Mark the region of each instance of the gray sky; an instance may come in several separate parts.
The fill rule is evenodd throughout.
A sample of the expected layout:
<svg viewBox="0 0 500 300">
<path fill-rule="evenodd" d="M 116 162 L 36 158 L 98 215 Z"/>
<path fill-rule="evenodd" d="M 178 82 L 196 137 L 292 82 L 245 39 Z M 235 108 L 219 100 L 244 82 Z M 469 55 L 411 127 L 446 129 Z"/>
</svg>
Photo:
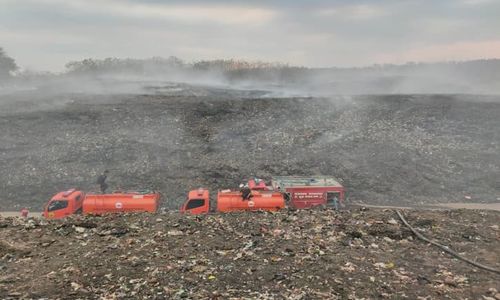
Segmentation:
<svg viewBox="0 0 500 300">
<path fill-rule="evenodd" d="M 66 62 L 86 58 L 125 57 L 142 58 L 174 55 L 188 61 L 203 59 L 226 58 L 285 62 L 290 64 L 317 67 L 340 66 L 361 66 L 376 63 L 403 63 L 409 61 L 463 60 L 481 58 L 500 58 L 500 0 L 374 0 L 370 1 L 340 0 L 299 1 L 295 0 L 261 1 L 217 0 L 213 1 L 107 0 L 0 0 L 0 44 L 22 67 L 38 70 L 62 71 Z"/>
</svg>

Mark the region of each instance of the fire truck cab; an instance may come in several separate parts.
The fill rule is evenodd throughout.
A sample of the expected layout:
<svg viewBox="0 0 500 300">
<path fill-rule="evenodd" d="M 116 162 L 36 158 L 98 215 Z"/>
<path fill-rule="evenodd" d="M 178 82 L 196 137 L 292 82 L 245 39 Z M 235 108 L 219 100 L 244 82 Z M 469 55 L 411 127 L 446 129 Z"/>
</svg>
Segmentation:
<svg viewBox="0 0 500 300">
<path fill-rule="evenodd" d="M 207 214 L 210 210 L 209 189 L 200 188 L 199 189 L 190 191 L 188 194 L 188 197 L 184 204 L 181 206 L 180 213 L 201 214 Z"/>
<path fill-rule="evenodd" d="M 53 196 L 44 208 L 43 216 L 47 218 L 55 219 L 63 218 L 69 215 L 74 214 L 78 214 L 82 213 L 83 202 L 85 197 L 85 193 L 81 191 L 75 189 L 71 189 L 66 191 L 60 192 Z"/>
</svg>

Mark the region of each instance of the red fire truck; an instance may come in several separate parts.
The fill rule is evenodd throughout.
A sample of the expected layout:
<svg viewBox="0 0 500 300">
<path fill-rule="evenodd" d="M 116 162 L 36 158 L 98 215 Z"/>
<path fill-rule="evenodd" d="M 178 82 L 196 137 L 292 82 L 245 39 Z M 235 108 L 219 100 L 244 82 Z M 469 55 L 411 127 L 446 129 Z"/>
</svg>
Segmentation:
<svg viewBox="0 0 500 300">
<path fill-rule="evenodd" d="M 263 180 L 255 179 L 248 180 L 248 188 L 251 190 L 249 199 L 244 199 L 241 191 L 235 190 L 221 190 L 217 194 L 215 211 L 220 212 L 260 210 L 275 211 L 283 208 L 287 206 L 300 209 L 318 206 L 329 206 L 337 209 L 344 204 L 344 188 L 334 177 L 316 176 L 301 177 L 293 176 L 274 177 L 269 187 Z M 199 188 L 201 189 L 189 191 L 187 201 L 181 206 L 180 213 L 201 214 L 210 212 L 210 195 L 207 189 Z"/>
<path fill-rule="evenodd" d="M 51 200 L 44 206 L 43 217 L 50 219 L 59 219 L 74 214 L 96 214 L 134 212 L 155 212 L 159 208 L 161 196 L 158 192 L 142 192 L 135 191 L 121 192 L 116 192 L 109 194 L 100 194 L 86 193 L 82 191 L 74 189 L 69 190 L 60 192 L 53 196 Z"/>
</svg>

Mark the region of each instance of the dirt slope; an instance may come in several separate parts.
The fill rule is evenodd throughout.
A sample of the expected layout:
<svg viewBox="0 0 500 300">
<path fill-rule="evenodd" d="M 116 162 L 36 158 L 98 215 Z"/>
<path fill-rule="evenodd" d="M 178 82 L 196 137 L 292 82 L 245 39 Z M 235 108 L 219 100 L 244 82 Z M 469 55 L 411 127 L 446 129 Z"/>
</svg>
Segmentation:
<svg viewBox="0 0 500 300">
<path fill-rule="evenodd" d="M 119 299 L 141 298 L 172 299 L 184 298 L 197 299 L 240 299 L 244 297 L 256 299 L 420 299 L 488 299 L 500 296 L 500 276 L 473 268 L 412 237 L 411 233 L 397 221 L 397 215 L 392 210 L 357 210 L 339 213 L 329 210 L 304 210 L 275 213 L 247 213 L 190 217 L 174 214 L 111 216 L 47 222 L 38 220 L 0 219 L 0 298 Z M 446 244 L 466 256 L 495 268 L 500 269 L 500 232 L 498 227 L 500 216 L 498 212 L 460 210 L 456 211 L 406 211 L 407 219 L 421 232 Z"/>
<path fill-rule="evenodd" d="M 20 93 L 0 96 L 0 210 L 16 210 L 25 205 L 38 211 L 48 198 L 57 191 L 73 187 L 96 191 L 95 181 L 98 173 L 105 169 L 112 170 L 108 181 L 112 189 L 150 188 L 160 190 L 168 199 L 166 206 L 173 209 L 178 206 L 189 189 L 204 186 L 211 188 L 234 187 L 244 178 L 254 176 L 326 174 L 339 177 L 349 190 L 352 199 L 374 204 L 414 204 L 456 201 L 464 202 L 464 196 L 472 196 L 471 202 L 497 202 L 500 197 L 500 98 L 496 96 L 475 96 L 467 95 L 447 96 L 409 95 L 314 98 L 267 98 L 262 91 L 236 91 L 182 85 L 148 90 L 149 94 L 105 95 Z"/>
</svg>

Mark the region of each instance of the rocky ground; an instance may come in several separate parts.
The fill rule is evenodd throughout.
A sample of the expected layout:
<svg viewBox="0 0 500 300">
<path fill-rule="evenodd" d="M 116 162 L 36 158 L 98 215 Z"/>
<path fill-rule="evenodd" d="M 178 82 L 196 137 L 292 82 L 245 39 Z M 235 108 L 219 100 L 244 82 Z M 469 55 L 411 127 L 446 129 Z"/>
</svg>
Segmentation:
<svg viewBox="0 0 500 300">
<path fill-rule="evenodd" d="M 0 219 L 0 299 L 30 298 L 61 299 L 247 299 L 473 299 L 500 300 L 500 275 L 475 268 L 417 239 L 401 223 L 393 210 L 354 208 L 350 211 L 317 210 L 285 211 L 277 213 L 241 213 L 200 216 L 184 216 L 173 213 L 133 215 L 113 215 L 102 217 L 76 217 L 58 221 L 10 218 Z M 420 232 L 447 245 L 467 257 L 500 270 L 500 212 L 463 210 L 447 211 L 425 211 L 413 210 L 404 212 L 408 221 Z"/>
<path fill-rule="evenodd" d="M 178 208 L 189 189 L 205 186 L 213 189 L 235 187 L 244 179 L 253 176 L 269 178 L 275 175 L 303 175 L 322 174 L 337 176 L 348 189 L 351 200 L 371 204 L 400 205 L 417 205 L 441 202 L 500 202 L 500 96 L 448 95 L 334 96 L 323 98 L 275 97 L 276 93 L 254 90 L 243 91 L 176 84 L 155 83 L 135 93 L 121 85 L 119 90 L 127 90 L 126 94 L 83 91 L 71 93 L 58 93 L 51 90 L 35 90 L 0 95 L 0 210 L 16 210 L 25 205 L 33 211 L 40 211 L 44 203 L 57 191 L 74 187 L 96 191 L 96 176 L 105 169 L 110 169 L 109 184 L 113 190 L 148 188 L 158 190 L 165 196 L 165 206 L 171 209 Z"/>
</svg>

